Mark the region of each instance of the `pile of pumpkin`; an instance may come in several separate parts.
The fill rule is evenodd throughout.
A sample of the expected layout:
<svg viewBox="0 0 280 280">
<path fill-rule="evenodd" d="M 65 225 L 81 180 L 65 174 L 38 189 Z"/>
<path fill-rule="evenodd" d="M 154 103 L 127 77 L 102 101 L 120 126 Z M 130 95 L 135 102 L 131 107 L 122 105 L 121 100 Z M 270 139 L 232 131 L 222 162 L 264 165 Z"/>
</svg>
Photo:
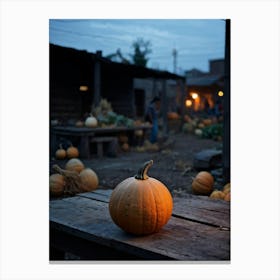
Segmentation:
<svg viewBox="0 0 280 280">
<path fill-rule="evenodd" d="M 197 136 L 204 138 L 208 138 L 220 141 L 222 140 L 222 120 L 215 117 L 197 118 L 199 117 L 192 118 L 188 115 L 185 115 L 184 118 L 185 123 L 183 124 L 182 131 L 187 134 L 194 134 Z"/>
<path fill-rule="evenodd" d="M 193 180 L 192 183 L 192 190 L 194 194 L 199 195 L 203 195 L 208 196 L 213 199 L 219 199 L 227 201 L 231 201 L 231 187 L 230 183 L 225 184 L 221 190 L 215 189 L 214 188 L 214 178 L 211 173 L 210 173 L 206 171 L 200 171 Z"/>
<path fill-rule="evenodd" d="M 99 184 L 99 180 L 97 175 L 95 171 L 90 168 L 86 167 L 82 161 L 77 158 L 70 158 L 66 163 L 63 170 L 59 165 L 56 164 L 52 166 L 53 170 L 57 173 L 50 175 L 49 182 L 49 188 L 51 196 L 60 196 L 65 194 L 72 195 L 83 192 L 88 192 L 97 189 Z"/>
<path fill-rule="evenodd" d="M 62 145 L 63 144 L 59 144 L 59 148 L 56 150 L 55 154 L 55 158 L 59 160 L 62 160 L 67 158 L 69 159 L 74 158 L 78 158 L 79 156 L 79 152 L 78 148 L 73 146 L 71 142 L 70 145 L 66 150 L 65 150 Z"/>
</svg>

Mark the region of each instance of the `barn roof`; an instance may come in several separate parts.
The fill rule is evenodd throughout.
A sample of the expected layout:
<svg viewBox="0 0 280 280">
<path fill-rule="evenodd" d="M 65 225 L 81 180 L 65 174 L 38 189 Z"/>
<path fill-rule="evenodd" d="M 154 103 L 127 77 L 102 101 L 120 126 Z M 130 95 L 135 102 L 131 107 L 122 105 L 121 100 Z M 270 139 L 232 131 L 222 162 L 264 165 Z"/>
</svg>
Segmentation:
<svg viewBox="0 0 280 280">
<path fill-rule="evenodd" d="M 66 54 L 67 53 L 72 56 L 78 58 L 87 63 L 92 60 L 93 62 L 99 60 L 101 64 L 103 64 L 119 68 L 119 71 L 125 70 L 125 72 L 129 72 L 132 77 L 137 78 L 151 78 L 166 79 L 185 80 L 185 77 L 167 71 L 163 71 L 136 65 L 132 64 L 128 64 L 117 62 L 112 61 L 107 58 L 98 56 L 98 54 L 88 52 L 84 50 L 77 50 L 73 48 L 64 47 L 52 44 L 50 44 L 50 51 L 55 51 L 62 54 Z"/>
</svg>

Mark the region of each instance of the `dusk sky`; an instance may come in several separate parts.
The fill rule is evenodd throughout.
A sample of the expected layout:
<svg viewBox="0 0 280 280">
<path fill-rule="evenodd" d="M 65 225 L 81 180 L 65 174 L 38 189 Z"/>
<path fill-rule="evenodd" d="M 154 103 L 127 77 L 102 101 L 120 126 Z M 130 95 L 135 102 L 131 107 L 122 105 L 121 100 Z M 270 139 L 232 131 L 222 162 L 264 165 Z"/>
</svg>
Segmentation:
<svg viewBox="0 0 280 280">
<path fill-rule="evenodd" d="M 93 20 L 79 19 L 70 20 L 66 19 L 49 20 L 49 37 L 50 43 L 73 48 L 90 52 L 95 52 L 102 49 L 103 57 L 116 52 L 119 48 L 125 58 L 130 59 L 129 55 L 133 53 L 132 43 L 138 38 L 142 38 L 146 41 L 150 41 L 152 53 L 148 55 L 149 60 L 147 65 L 148 67 L 162 70 L 174 71 L 173 57 L 172 53 L 175 48 L 177 51 L 177 73 L 181 74 L 185 71 L 194 68 L 204 71 L 209 71 L 209 60 L 214 59 L 224 58 L 225 21 L 221 19 L 161 19 L 150 20 L 142 19 L 97 19 Z"/>
</svg>

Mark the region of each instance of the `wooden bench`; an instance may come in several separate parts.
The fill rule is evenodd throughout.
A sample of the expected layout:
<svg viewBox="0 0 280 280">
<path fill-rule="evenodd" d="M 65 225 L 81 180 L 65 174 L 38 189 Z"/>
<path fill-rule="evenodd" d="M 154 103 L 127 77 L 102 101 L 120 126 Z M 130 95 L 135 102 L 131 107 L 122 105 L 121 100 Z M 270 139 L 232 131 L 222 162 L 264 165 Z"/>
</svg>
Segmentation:
<svg viewBox="0 0 280 280">
<path fill-rule="evenodd" d="M 94 128 L 66 126 L 54 126 L 50 128 L 50 155 L 53 156 L 59 144 L 60 137 L 64 137 L 67 139 L 78 138 L 78 146 L 80 153 L 81 158 L 91 158 L 90 148 L 90 144 L 91 140 L 97 137 L 116 137 L 120 133 L 127 133 L 133 135 L 135 130 L 142 129 L 145 135 L 147 130 L 151 129 L 152 125 L 139 125 L 141 126 L 129 127 L 131 128 L 125 127 L 106 127 L 104 128 L 100 127 Z M 101 155 L 101 145 L 103 146 L 102 142 L 101 144 L 98 144 L 99 148 L 99 155 Z M 100 141 L 102 140 L 97 140 L 97 142 Z"/>
<path fill-rule="evenodd" d="M 83 193 L 67 198 L 50 200 L 50 261 L 65 260 L 65 252 L 75 255 L 77 260 L 107 260 L 111 261 L 122 260 L 169 260 L 192 261 L 230 261 L 230 203 L 222 200 L 215 200 L 205 197 L 190 195 L 183 197 L 177 197 L 173 199 L 174 204 L 172 216 L 166 225 L 157 233 L 151 235 L 138 237 L 126 233 L 114 224 L 109 214 L 108 205 L 111 190 L 98 189 L 93 192 Z"/>
<path fill-rule="evenodd" d="M 104 143 L 108 143 L 111 144 L 110 150 L 111 149 L 112 151 L 110 152 L 117 154 L 116 147 L 115 147 L 118 141 L 118 138 L 116 137 L 112 137 L 106 136 L 108 137 L 92 137 L 90 141 L 92 143 L 96 143 L 97 145 L 97 156 L 101 158 L 102 157 L 103 157 L 104 146 L 103 145 Z"/>
</svg>

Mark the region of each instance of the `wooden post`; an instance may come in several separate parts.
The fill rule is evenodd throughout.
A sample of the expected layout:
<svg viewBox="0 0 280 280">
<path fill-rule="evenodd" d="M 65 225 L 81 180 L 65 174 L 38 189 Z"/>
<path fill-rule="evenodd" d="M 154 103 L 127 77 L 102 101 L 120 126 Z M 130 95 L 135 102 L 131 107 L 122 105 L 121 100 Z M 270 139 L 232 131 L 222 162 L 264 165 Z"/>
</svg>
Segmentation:
<svg viewBox="0 0 280 280">
<path fill-rule="evenodd" d="M 225 45 L 225 82 L 224 97 L 224 101 L 223 108 L 224 106 L 223 125 L 224 129 L 223 142 L 223 177 L 224 183 L 230 182 L 230 19 L 226 19 Z"/>
<path fill-rule="evenodd" d="M 168 125 L 167 112 L 168 108 L 166 92 L 166 81 L 164 78 L 162 81 L 162 94 L 161 99 L 162 107 L 163 125 L 163 133 L 164 137 L 168 135 Z"/>
<path fill-rule="evenodd" d="M 96 58 L 94 64 L 94 89 L 93 104 L 91 105 L 98 106 L 99 103 L 101 98 L 101 74 L 100 59 L 102 56 L 102 51 L 97 51 L 96 54 Z"/>
<path fill-rule="evenodd" d="M 177 81 L 179 82 L 179 86 L 181 95 L 180 103 L 181 109 L 180 107 L 181 115 L 181 119 L 180 130 L 181 132 L 184 123 L 185 109 L 185 83 L 181 80 Z"/>
</svg>

